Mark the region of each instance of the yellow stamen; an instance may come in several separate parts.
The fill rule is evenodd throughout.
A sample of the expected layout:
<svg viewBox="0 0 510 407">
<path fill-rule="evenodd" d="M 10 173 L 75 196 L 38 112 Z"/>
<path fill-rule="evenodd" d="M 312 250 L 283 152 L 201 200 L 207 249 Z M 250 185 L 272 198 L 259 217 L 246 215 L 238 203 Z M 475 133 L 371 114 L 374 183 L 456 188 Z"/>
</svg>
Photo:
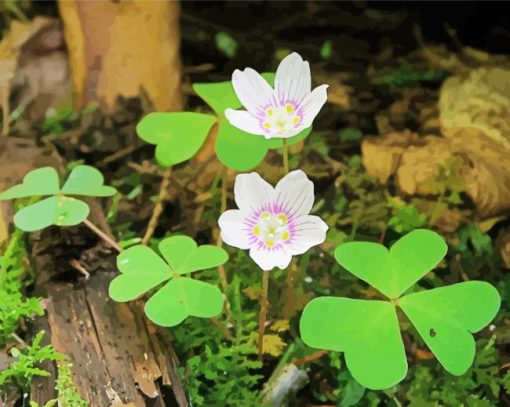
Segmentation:
<svg viewBox="0 0 510 407">
<path fill-rule="evenodd" d="M 282 235 L 282 239 L 283 241 L 287 241 L 290 237 L 290 233 L 288 231 L 284 231 Z"/>
<path fill-rule="evenodd" d="M 265 240 L 265 244 L 270 247 L 272 247 L 274 245 L 274 241 L 267 240 L 266 242 Z"/>
<path fill-rule="evenodd" d="M 273 109 L 269 108 L 268 108 L 266 112 L 268 116 L 272 116 L 274 112 L 273 113 Z"/>
<path fill-rule="evenodd" d="M 253 227 L 253 230 L 252 230 L 254 234 L 258 236 L 260 234 L 260 230 L 259 226 L 257 226 Z"/>
<path fill-rule="evenodd" d="M 294 107 L 292 105 L 288 104 L 287 103 L 286 108 L 287 113 L 292 113 L 294 111 Z"/>
<path fill-rule="evenodd" d="M 299 118 L 297 115 L 292 121 L 292 122 L 294 125 L 298 123 L 299 122 Z"/>
<path fill-rule="evenodd" d="M 287 218 L 285 214 L 279 214 L 277 217 L 278 221 L 282 224 L 286 224 L 287 222 Z"/>
<path fill-rule="evenodd" d="M 271 217 L 271 213 L 270 213 L 266 211 L 264 212 L 260 215 L 260 219 L 262 220 L 267 219 Z"/>
</svg>

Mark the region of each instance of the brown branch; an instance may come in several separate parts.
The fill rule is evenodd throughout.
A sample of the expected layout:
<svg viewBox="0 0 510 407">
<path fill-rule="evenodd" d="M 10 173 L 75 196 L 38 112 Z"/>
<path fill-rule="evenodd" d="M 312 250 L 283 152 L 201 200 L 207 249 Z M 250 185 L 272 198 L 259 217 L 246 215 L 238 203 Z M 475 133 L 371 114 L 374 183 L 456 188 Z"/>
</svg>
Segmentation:
<svg viewBox="0 0 510 407">
<path fill-rule="evenodd" d="M 327 354 L 331 351 L 328 350 L 321 350 L 301 359 L 297 359 L 293 361 L 293 364 L 297 366 L 303 365 L 303 364 L 311 362 L 318 359 Z"/>
<path fill-rule="evenodd" d="M 123 251 L 122 250 L 122 249 L 118 243 L 114 241 L 111 237 L 101 230 L 87 219 L 83 221 L 85 225 L 100 237 L 109 245 L 113 248 L 119 252 Z"/>
</svg>

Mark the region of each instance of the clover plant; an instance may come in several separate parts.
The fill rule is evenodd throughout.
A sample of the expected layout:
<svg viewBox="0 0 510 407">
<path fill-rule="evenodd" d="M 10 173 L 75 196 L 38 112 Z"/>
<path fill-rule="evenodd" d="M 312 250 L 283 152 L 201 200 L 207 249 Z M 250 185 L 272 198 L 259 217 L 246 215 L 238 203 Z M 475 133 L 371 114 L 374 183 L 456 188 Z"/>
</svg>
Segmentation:
<svg viewBox="0 0 510 407">
<path fill-rule="evenodd" d="M 388 300 L 366 300 L 336 297 L 319 297 L 308 303 L 303 312 L 300 322 L 301 338 L 310 347 L 344 352 L 347 367 L 358 382 L 367 388 L 376 389 L 388 388 L 403 380 L 407 372 L 407 362 L 397 316 L 397 307 L 401 309 L 417 330 L 424 341 L 446 370 L 454 375 L 461 375 L 467 371 L 473 362 L 475 351 L 475 342 L 472 334 L 481 330 L 494 318 L 500 307 L 500 297 L 498 291 L 489 283 L 481 281 L 469 281 L 443 287 L 403 294 L 440 262 L 447 252 L 447 245 L 437 233 L 428 230 L 418 229 L 400 238 L 389 250 L 380 244 L 368 242 L 348 242 L 336 248 L 335 257 L 338 263 L 359 278 L 368 283 L 383 294 Z"/>
<path fill-rule="evenodd" d="M 166 167 L 181 163 L 191 158 L 197 153 L 204 143 L 213 126 L 218 124 L 218 130 L 215 148 L 218 159 L 226 166 L 238 171 L 247 171 L 257 166 L 265 157 L 269 149 L 275 149 L 282 148 L 283 142 L 281 138 L 266 139 L 263 137 L 247 133 L 231 125 L 224 117 L 224 111 L 229 108 L 238 110 L 242 105 L 236 94 L 230 81 L 215 83 L 200 83 L 194 84 L 193 89 L 212 109 L 216 115 L 192 112 L 157 112 L 146 115 L 138 124 L 136 130 L 140 138 L 149 143 L 156 145 L 156 159 L 160 165 Z M 293 144 L 307 137 L 311 130 L 309 127 L 297 135 L 288 139 L 288 145 Z M 272 85 L 274 81 L 274 73 L 265 73 L 261 75 Z"/>
<path fill-rule="evenodd" d="M 156 324 L 168 327 L 177 325 L 189 316 L 206 318 L 216 316 L 221 313 L 223 306 L 223 296 L 221 292 L 216 286 L 184 276 L 195 271 L 216 267 L 223 264 L 229 259 L 225 250 L 217 246 L 207 245 L 198 246 L 194 240 L 187 236 L 172 236 L 161 241 L 158 246 L 161 257 L 152 249 L 143 245 L 132 246 L 118 255 L 117 260 L 117 265 L 121 274 L 112 280 L 109 289 L 110 296 L 114 301 L 123 302 L 133 300 L 164 283 L 150 298 L 145 305 L 145 314 Z"/>
<path fill-rule="evenodd" d="M 23 182 L 8 189 L 0 194 L 0 200 L 6 200 L 22 198 L 49 196 L 37 202 L 24 207 L 15 214 L 14 223 L 19 229 L 30 232 L 40 230 L 52 225 L 63 226 L 70 226 L 79 224 L 87 218 L 90 210 L 88 204 L 71 196 L 107 197 L 116 194 L 115 188 L 104 185 L 104 178 L 98 170 L 90 166 L 84 165 L 79 165 L 72 170 L 66 182 L 61 188 L 57 171 L 51 167 L 44 167 L 33 170 L 24 177 Z"/>
</svg>

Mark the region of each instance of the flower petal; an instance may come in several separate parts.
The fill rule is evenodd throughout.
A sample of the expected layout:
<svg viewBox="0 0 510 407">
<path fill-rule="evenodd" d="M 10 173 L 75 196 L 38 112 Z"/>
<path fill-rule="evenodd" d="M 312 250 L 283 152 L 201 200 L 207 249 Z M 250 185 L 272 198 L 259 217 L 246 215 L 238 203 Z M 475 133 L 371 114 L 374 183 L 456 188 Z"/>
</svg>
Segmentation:
<svg viewBox="0 0 510 407">
<path fill-rule="evenodd" d="M 276 267 L 283 269 L 287 268 L 290 263 L 292 256 L 286 251 L 282 249 L 278 250 L 272 250 L 252 248 L 249 253 L 250 256 L 255 262 L 262 270 L 267 271 L 271 270 Z"/>
<path fill-rule="evenodd" d="M 305 215 L 296 220 L 295 231 L 290 244 L 285 249 L 292 255 L 299 255 L 304 253 L 313 246 L 321 244 L 325 241 L 326 235 L 328 228 L 327 224 L 322 219 L 317 216 L 309 215 Z"/>
<path fill-rule="evenodd" d="M 274 91 L 264 78 L 256 71 L 250 68 L 246 68 L 245 71 L 235 70 L 232 76 L 232 84 L 236 94 L 243 105 L 247 110 L 253 114 L 257 114 L 258 110 L 271 101 L 274 95 Z"/>
<path fill-rule="evenodd" d="M 273 202 L 275 197 L 275 193 L 274 188 L 257 173 L 252 172 L 248 174 L 237 174 L 234 188 L 235 200 L 239 209 L 247 211 L 252 211 L 259 210 L 262 206 L 267 205 Z"/>
<path fill-rule="evenodd" d="M 250 248 L 249 235 L 245 223 L 244 223 L 246 216 L 241 210 L 227 210 L 222 214 L 218 220 L 218 223 L 221 230 L 221 239 L 228 245 L 242 249 L 246 249 Z"/>
<path fill-rule="evenodd" d="M 327 89 L 330 85 L 321 85 L 314 89 L 311 93 L 306 96 L 301 105 L 301 107 L 303 110 L 303 116 L 302 127 L 310 127 L 313 121 L 327 100 Z"/>
<path fill-rule="evenodd" d="M 304 215 L 308 215 L 314 203 L 314 186 L 303 171 L 299 170 L 296 170 L 291 172 L 279 181 L 275 188 L 276 198 L 277 202 L 292 216 L 297 217 Z"/>
<path fill-rule="evenodd" d="M 276 93 L 280 101 L 293 101 L 299 104 L 311 91 L 311 76 L 309 64 L 308 62 L 303 60 L 299 54 L 293 52 L 282 60 L 277 69 L 275 80 L 275 85 Z"/>
<path fill-rule="evenodd" d="M 264 130 L 260 127 L 259 122 L 251 113 L 247 111 L 230 109 L 225 109 L 225 116 L 231 125 L 241 130 L 251 134 L 258 135 L 265 135 Z"/>
</svg>

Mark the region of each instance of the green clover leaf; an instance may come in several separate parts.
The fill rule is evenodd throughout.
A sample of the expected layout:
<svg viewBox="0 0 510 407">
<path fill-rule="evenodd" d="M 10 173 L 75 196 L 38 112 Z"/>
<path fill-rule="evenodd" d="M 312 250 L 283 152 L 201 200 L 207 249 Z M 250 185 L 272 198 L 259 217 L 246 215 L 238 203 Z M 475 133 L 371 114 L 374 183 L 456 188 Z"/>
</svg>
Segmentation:
<svg viewBox="0 0 510 407">
<path fill-rule="evenodd" d="M 90 209 L 88 205 L 84 202 L 71 197 L 63 196 L 53 196 L 40 201 L 32 205 L 23 208 L 16 213 L 14 217 L 14 222 L 17 227 L 22 230 L 28 232 L 40 230 L 52 225 L 63 226 L 72 226 L 81 223 L 88 217 Z"/>
<path fill-rule="evenodd" d="M 225 110 L 229 108 L 236 109 L 242 108 L 242 104 L 239 100 L 230 81 L 215 83 L 199 83 L 192 85 L 195 91 L 214 111 L 218 117 L 218 123 L 219 127 L 216 142 L 216 154 L 218 158 L 224 165 L 237 171 L 248 171 L 254 168 L 262 162 L 266 155 L 269 149 L 277 149 L 283 147 L 283 142 L 281 138 L 266 139 L 262 136 L 247 133 L 231 125 L 224 117 Z M 292 137 L 287 139 L 288 146 L 294 144 L 306 138 L 311 133 L 311 128 L 307 128 L 298 134 Z M 275 74 L 266 72 L 262 75 L 268 82 L 273 87 Z"/>
<path fill-rule="evenodd" d="M 488 325 L 497 313 L 500 306 L 500 297 L 498 291 L 491 284 L 481 281 L 468 281 L 461 283 L 407 295 L 399 300 L 398 304 L 418 331 L 420 335 L 445 369 L 453 375 L 463 375 L 470 367 L 475 357 L 475 341 L 472 334 L 478 332 Z"/>
<path fill-rule="evenodd" d="M 80 165 L 72 169 L 67 180 L 60 191 L 61 194 L 70 195 L 80 195 L 85 196 L 106 197 L 115 195 L 116 189 L 112 187 L 103 185 L 104 183 L 104 178 L 100 171 L 93 167 L 84 165 Z"/>
<path fill-rule="evenodd" d="M 12 199 L 36 196 L 41 196 L 57 194 L 59 191 L 59 180 L 57 171 L 51 167 L 41 167 L 43 168 L 36 169 L 28 173 L 24 178 L 22 183 L 14 186 L 5 191 L 0 194 L 0 200 L 8 200 Z"/>
<path fill-rule="evenodd" d="M 139 122 L 136 128 L 138 136 L 148 143 L 156 145 L 156 159 L 160 165 L 166 167 L 181 163 L 193 157 L 203 145 L 211 128 L 217 119 L 213 115 L 191 112 L 174 112 L 170 113 L 160 112 L 155 112 L 147 115 Z"/>
<path fill-rule="evenodd" d="M 80 200 L 67 196 L 68 195 L 94 196 L 101 197 L 110 196 L 116 193 L 115 188 L 104 185 L 104 179 L 101 173 L 95 168 L 80 164 L 73 169 L 63 187 L 61 189 L 57 171 L 51 167 L 45 167 L 33 170 L 25 176 L 22 183 L 12 187 L 0 194 L 0 200 L 5 200 L 29 197 L 52 196 L 20 209 L 14 216 L 14 224 L 22 230 L 29 232 L 40 230 L 52 225 L 63 226 L 71 226 L 83 222 L 88 216 L 90 210 L 87 204 Z"/>
<path fill-rule="evenodd" d="M 335 257 L 338 263 L 357 277 L 373 286 L 389 298 L 397 298 L 405 291 L 413 285 L 440 262 L 447 252 L 447 246 L 441 236 L 431 230 L 419 229 L 406 235 L 397 241 L 389 250 L 380 244 L 368 242 L 349 242 L 338 247 L 335 252 Z"/>
<path fill-rule="evenodd" d="M 172 280 L 151 297 L 145 306 L 145 311 L 148 317 L 155 323 L 161 326 L 169 327 L 177 325 L 189 316 L 204 318 L 214 317 L 221 313 L 223 306 L 223 297 L 221 292 L 216 286 L 200 281 L 185 277 L 181 277 Z"/>
<path fill-rule="evenodd" d="M 347 366 L 352 375 L 360 384 L 373 389 L 384 389 L 390 387 L 404 378 L 407 372 L 407 365 L 404 347 L 399 330 L 397 316 L 394 308 L 391 303 L 384 301 L 373 301 L 331 297 L 320 297 L 307 304 L 303 312 L 300 324 L 301 337 L 307 345 L 316 348 L 345 352 L 345 358 Z"/>
<path fill-rule="evenodd" d="M 303 312 L 300 323 L 301 335 L 304 342 L 312 347 L 345 352 L 346 363 L 354 378 L 365 387 L 372 389 L 386 389 L 400 382 L 406 375 L 407 365 L 397 319 L 396 306 L 400 307 L 418 331 L 423 339 L 446 370 L 455 375 L 466 373 L 473 361 L 475 352 L 475 342 L 472 334 L 478 332 L 490 322 L 498 312 L 501 300 L 498 291 L 488 283 L 480 281 L 471 281 L 400 296 L 439 263 L 446 253 L 447 247 L 443 239 L 435 232 L 424 230 L 416 230 L 400 238 L 389 250 L 381 245 L 367 242 L 350 242 L 338 247 L 335 256 L 339 264 L 358 277 L 372 285 L 392 300 L 390 301 L 372 301 L 331 297 L 317 298 L 308 303 Z"/>
<path fill-rule="evenodd" d="M 223 306 L 223 298 L 220 290 L 216 287 L 181 275 L 218 266 L 225 263 L 229 259 L 226 251 L 220 247 L 209 245 L 198 246 L 194 240 L 187 236 L 172 236 L 161 241 L 158 246 L 162 257 L 146 246 L 134 246 L 120 253 L 117 258 L 117 265 L 121 274 L 112 280 L 109 287 L 109 295 L 114 301 L 123 302 L 133 300 L 165 282 L 168 282 L 154 294 L 146 304 L 145 309 L 146 315 L 154 322 L 162 326 L 175 326 L 189 316 L 202 317 L 210 317 L 218 315 L 221 311 Z"/>
</svg>

